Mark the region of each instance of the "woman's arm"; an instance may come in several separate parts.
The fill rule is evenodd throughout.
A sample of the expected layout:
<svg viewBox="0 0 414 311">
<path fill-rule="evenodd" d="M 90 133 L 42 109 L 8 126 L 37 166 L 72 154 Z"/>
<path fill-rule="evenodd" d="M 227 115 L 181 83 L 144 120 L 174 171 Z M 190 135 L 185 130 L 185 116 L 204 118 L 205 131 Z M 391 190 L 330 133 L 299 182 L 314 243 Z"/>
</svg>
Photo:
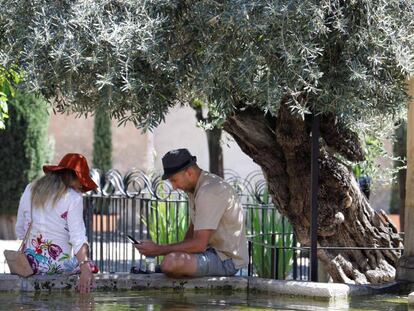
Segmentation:
<svg viewBox="0 0 414 311">
<path fill-rule="evenodd" d="M 16 223 L 15 229 L 17 238 L 19 239 L 23 239 L 26 233 L 27 228 L 27 222 L 26 215 L 30 214 L 31 197 L 31 193 L 29 185 L 25 188 L 25 189 L 20 199 L 19 204 Z"/>
<path fill-rule="evenodd" d="M 86 230 L 83 218 L 83 200 L 82 196 L 78 195 L 73 195 L 70 200 L 71 200 L 68 210 L 67 219 L 67 223 L 69 231 L 69 241 L 73 248 L 73 251 L 76 255 L 86 243 L 86 246 L 88 243 L 86 235 Z"/>
<path fill-rule="evenodd" d="M 93 275 L 89 265 L 90 260 L 89 257 L 89 247 L 87 241 L 85 226 L 83 218 L 83 200 L 82 196 L 76 195 L 70 197 L 72 201 L 68 209 L 67 221 L 68 223 L 69 235 L 70 243 L 72 244 L 74 252 L 75 253 L 80 267 L 81 273 L 80 278 L 78 284 L 78 289 L 80 293 L 86 293 L 90 292 L 91 284 L 92 286 Z"/>
<path fill-rule="evenodd" d="M 78 284 L 78 289 L 80 293 L 88 293 L 90 292 L 93 279 L 93 275 L 91 269 L 89 265 L 90 260 L 89 259 L 89 248 L 87 244 L 83 244 L 82 246 L 76 255 L 80 267 L 81 275 L 80 273 L 80 278 Z"/>
</svg>

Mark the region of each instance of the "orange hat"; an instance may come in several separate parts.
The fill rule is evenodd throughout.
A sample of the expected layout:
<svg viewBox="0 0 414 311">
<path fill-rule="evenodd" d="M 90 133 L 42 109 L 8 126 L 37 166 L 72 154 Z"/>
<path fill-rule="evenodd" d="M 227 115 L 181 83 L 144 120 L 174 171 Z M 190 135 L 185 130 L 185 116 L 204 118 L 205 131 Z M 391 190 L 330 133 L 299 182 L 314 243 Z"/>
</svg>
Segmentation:
<svg viewBox="0 0 414 311">
<path fill-rule="evenodd" d="M 89 169 L 86 158 L 82 154 L 70 153 L 64 156 L 60 161 L 59 165 L 44 165 L 42 170 L 46 173 L 52 171 L 57 171 L 67 169 L 73 170 L 82 186 L 82 191 L 85 192 L 95 189 L 97 186 L 95 182 L 91 178 L 89 174 Z"/>
</svg>

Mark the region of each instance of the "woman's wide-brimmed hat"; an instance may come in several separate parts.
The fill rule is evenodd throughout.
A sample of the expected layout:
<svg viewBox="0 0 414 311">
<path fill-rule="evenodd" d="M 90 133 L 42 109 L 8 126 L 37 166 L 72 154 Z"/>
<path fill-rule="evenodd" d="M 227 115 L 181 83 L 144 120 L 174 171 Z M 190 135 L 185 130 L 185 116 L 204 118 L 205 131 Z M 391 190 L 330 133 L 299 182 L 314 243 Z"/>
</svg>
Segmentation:
<svg viewBox="0 0 414 311">
<path fill-rule="evenodd" d="M 82 192 L 86 192 L 97 188 L 96 184 L 91 178 L 89 174 L 89 169 L 86 158 L 82 154 L 70 153 L 64 156 L 61 160 L 58 165 L 44 165 L 43 170 L 45 173 L 53 171 L 65 170 L 66 169 L 73 170 L 82 186 Z"/>
</svg>

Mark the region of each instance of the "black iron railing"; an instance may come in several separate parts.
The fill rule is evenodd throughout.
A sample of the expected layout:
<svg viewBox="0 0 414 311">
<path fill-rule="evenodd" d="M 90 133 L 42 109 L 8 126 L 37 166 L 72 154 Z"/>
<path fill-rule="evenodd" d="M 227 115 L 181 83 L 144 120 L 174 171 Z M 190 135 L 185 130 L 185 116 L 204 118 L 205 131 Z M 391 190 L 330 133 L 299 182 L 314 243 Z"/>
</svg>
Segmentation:
<svg viewBox="0 0 414 311">
<path fill-rule="evenodd" d="M 96 192 L 85 196 L 85 217 L 88 235 L 92 256 L 102 272 L 112 272 L 129 271 L 142 257 L 127 240 L 125 236 L 130 235 L 137 239 L 151 239 L 158 243 L 173 243 L 183 239 L 187 229 L 189 221 L 188 204 L 186 195 L 179 191 L 173 191 L 169 183 L 161 180 L 158 176 L 147 175 L 138 171 L 130 172 L 123 177 L 117 171 L 113 170 L 104 175 L 100 175 L 98 171 L 93 171 L 92 176 L 99 186 Z M 242 179 L 230 173 L 226 178 L 228 182 L 232 184 L 239 193 L 246 213 L 246 231 L 249 241 L 250 264 L 248 269 L 242 270 L 240 274 L 284 279 L 288 277 L 296 279 L 307 279 L 307 251 L 302 251 L 293 234 L 291 226 L 285 218 L 281 217 L 272 203 L 266 189 L 266 184 L 260 173 L 252 173 L 246 179 Z"/>
<path fill-rule="evenodd" d="M 127 272 L 143 258 L 126 238 L 129 234 L 136 239 L 150 239 L 161 244 L 177 242 L 183 239 L 189 223 L 188 203 L 185 193 L 173 190 L 168 182 L 162 181 L 158 175 L 147 175 L 139 171 L 130 172 L 123 177 L 114 169 L 101 176 L 98 171 L 93 171 L 92 177 L 99 186 L 96 192 L 87 194 L 84 198 L 85 212 L 85 219 L 92 257 L 98 265 L 101 272 Z M 244 179 L 239 178 L 233 174 L 227 174 L 226 179 L 239 192 L 245 212 L 245 228 L 249 243 L 249 267 L 240 271 L 241 275 L 257 276 L 278 279 L 309 280 L 309 260 L 310 248 L 302 246 L 297 242 L 291 226 L 287 220 L 278 213 L 267 191 L 266 183 L 260 173 L 253 173 Z M 344 249 L 338 246 L 333 249 Z M 367 250 L 375 248 L 363 247 Z M 163 258 L 158 258 L 158 263 Z"/>
</svg>

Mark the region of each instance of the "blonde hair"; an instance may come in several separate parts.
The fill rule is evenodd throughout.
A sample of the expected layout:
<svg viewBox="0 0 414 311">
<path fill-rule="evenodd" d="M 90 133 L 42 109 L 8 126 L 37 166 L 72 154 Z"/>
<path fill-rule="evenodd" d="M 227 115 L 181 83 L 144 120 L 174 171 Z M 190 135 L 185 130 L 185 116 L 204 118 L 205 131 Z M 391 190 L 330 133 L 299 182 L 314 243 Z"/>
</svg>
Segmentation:
<svg viewBox="0 0 414 311">
<path fill-rule="evenodd" d="M 76 174 L 71 170 L 60 170 L 58 171 L 54 171 L 48 172 L 43 176 L 34 182 L 32 186 L 31 192 L 31 196 L 32 206 L 42 208 L 51 200 L 53 207 L 60 200 L 70 187 L 77 178 Z"/>
</svg>

